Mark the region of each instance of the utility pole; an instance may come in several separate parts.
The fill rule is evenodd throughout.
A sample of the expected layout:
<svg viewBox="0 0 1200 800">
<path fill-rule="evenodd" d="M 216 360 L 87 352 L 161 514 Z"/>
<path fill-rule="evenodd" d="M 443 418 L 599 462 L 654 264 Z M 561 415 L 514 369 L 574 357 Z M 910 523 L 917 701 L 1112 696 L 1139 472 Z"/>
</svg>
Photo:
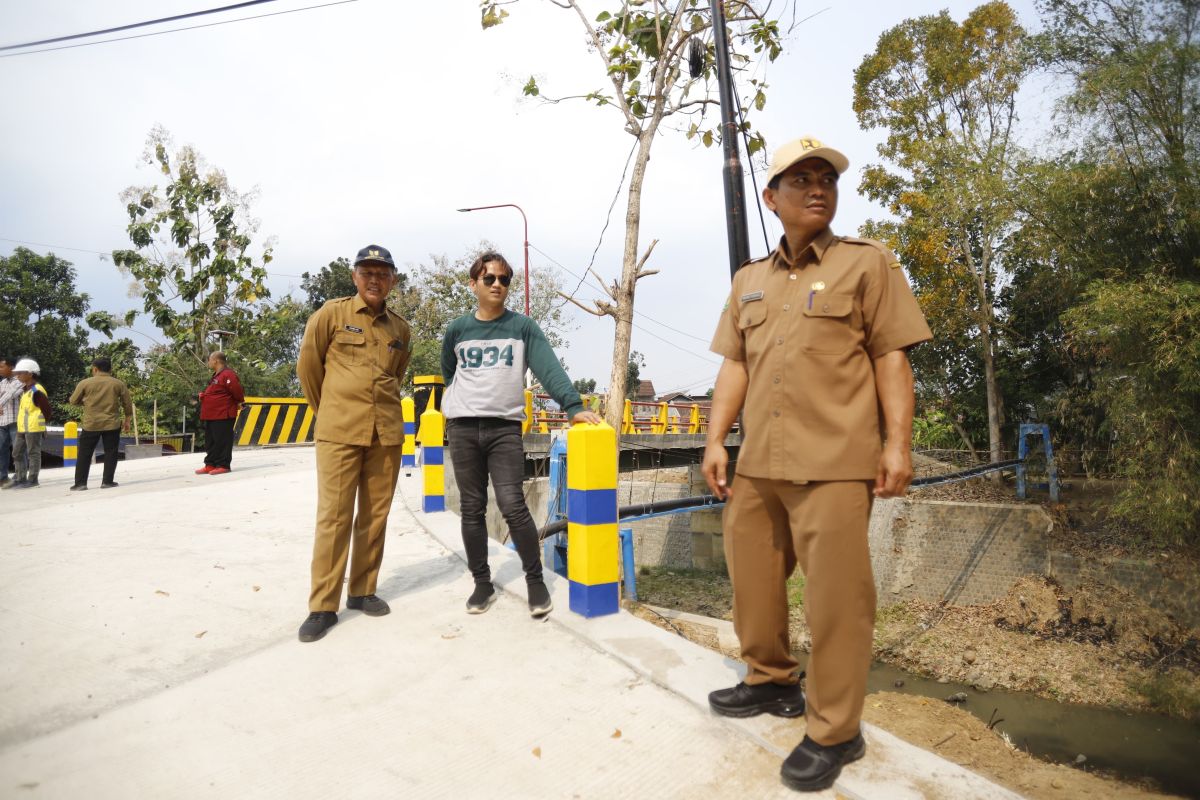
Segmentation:
<svg viewBox="0 0 1200 800">
<path fill-rule="evenodd" d="M 749 257 L 749 248 L 743 172 L 738 145 L 739 129 L 735 114 L 734 92 L 729 58 L 729 48 L 723 4 L 722 0 L 710 0 L 712 18 L 721 119 L 721 138 L 724 161 L 723 172 L 728 246 L 731 278 Z"/>
</svg>

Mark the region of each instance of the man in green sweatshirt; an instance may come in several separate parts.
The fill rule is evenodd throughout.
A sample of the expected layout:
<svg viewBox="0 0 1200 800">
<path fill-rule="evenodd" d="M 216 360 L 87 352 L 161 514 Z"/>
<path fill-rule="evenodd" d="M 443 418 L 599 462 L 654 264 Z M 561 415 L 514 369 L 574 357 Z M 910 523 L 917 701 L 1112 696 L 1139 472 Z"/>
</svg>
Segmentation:
<svg viewBox="0 0 1200 800">
<path fill-rule="evenodd" d="M 514 270 L 501 254 L 486 251 L 471 266 L 469 285 L 479 302 L 475 311 L 450 322 L 442 343 L 442 372 L 447 384 L 442 404 L 454 473 L 460 493 L 462 536 L 475 588 L 467 603 L 467 613 L 481 614 L 496 600 L 488 563 L 488 536 L 485 517 L 489 476 L 525 572 L 531 616 L 542 617 L 552 610 L 551 599 L 543 578 L 538 535 L 523 496 L 524 460 L 521 426 L 524 415 L 524 374 L 530 368 L 547 392 L 561 406 L 573 423 L 601 423 L 600 416 L 583 408 L 582 401 L 536 322 L 504 308 Z"/>
</svg>

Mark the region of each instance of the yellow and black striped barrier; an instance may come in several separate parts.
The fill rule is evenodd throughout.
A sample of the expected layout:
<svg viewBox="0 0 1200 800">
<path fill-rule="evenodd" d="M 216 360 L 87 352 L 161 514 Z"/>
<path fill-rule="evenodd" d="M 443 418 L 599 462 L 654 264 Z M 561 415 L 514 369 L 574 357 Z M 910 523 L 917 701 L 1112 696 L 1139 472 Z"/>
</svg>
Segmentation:
<svg viewBox="0 0 1200 800">
<path fill-rule="evenodd" d="M 239 446 L 291 444 L 312 442 L 314 431 L 314 414 L 304 398 L 282 398 L 246 397 L 234 426 L 235 443 Z"/>
</svg>

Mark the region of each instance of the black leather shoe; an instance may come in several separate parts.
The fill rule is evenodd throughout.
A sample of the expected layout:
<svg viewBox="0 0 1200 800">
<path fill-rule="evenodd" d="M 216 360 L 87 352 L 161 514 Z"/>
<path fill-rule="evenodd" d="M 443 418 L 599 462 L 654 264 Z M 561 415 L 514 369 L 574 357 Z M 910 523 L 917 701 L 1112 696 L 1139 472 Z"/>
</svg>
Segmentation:
<svg viewBox="0 0 1200 800">
<path fill-rule="evenodd" d="M 348 609 L 361 610 L 364 614 L 372 616 L 382 616 L 390 613 L 390 608 L 386 602 L 374 594 L 363 596 L 348 596 L 346 606 Z"/>
<path fill-rule="evenodd" d="M 850 740 L 836 745 L 822 746 L 806 736 L 785 760 L 781 769 L 782 782 L 792 789 L 800 791 L 818 791 L 832 786 L 844 766 L 863 757 L 865 753 L 865 741 L 860 733 Z"/>
<path fill-rule="evenodd" d="M 113 482 L 102 482 L 100 486 L 101 489 L 115 488 L 120 485 L 115 481 Z"/>
<path fill-rule="evenodd" d="M 86 484 L 77 484 L 70 487 L 70 491 L 84 491 L 88 488 Z"/>
<path fill-rule="evenodd" d="M 802 716 L 805 711 L 805 699 L 800 684 L 785 685 L 770 683 L 755 685 L 740 683 L 732 688 L 714 691 L 709 694 L 710 707 L 717 714 L 733 717 L 747 717 L 765 713 L 788 718 Z"/>
<path fill-rule="evenodd" d="M 322 638 L 329 628 L 333 627 L 338 621 L 337 614 L 333 612 L 312 612 L 299 629 L 299 641 L 304 642 L 313 642 Z"/>
</svg>

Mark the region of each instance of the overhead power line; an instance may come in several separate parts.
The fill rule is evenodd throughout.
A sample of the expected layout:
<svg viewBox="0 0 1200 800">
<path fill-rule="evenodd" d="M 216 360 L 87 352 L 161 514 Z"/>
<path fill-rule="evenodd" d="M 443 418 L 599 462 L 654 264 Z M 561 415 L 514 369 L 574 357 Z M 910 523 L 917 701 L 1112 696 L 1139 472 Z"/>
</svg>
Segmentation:
<svg viewBox="0 0 1200 800">
<path fill-rule="evenodd" d="M 124 41 L 241 22 L 347 4 L 359 0 L 337 0 L 330 2 L 288 10 L 267 13 L 208 23 L 188 26 L 96 41 L 91 41 L 19 52 L 0 52 L 0 59 L 9 58 Z M 0 51 L 32 46 L 32 42 L 21 45 L 14 45 L 0 48 Z M 76 38 L 80 36 L 97 35 L 94 33 L 62 38 Z M 255 0 L 255 2 L 271 2 L 274 0 Z M 198 13 L 214 13 L 218 8 L 208 12 L 195 12 Z M 137 24 L 142 25 L 156 24 L 153 22 Z"/>
<path fill-rule="evenodd" d="M 274 0 L 246 0 L 248 1 L 231 5 L 182 14 L 93 31 L 62 36 L 0 47 L 0 51 L 6 51 L 31 47 L 114 33 L 143 27 L 237 9 L 276 1 Z"/>
</svg>

